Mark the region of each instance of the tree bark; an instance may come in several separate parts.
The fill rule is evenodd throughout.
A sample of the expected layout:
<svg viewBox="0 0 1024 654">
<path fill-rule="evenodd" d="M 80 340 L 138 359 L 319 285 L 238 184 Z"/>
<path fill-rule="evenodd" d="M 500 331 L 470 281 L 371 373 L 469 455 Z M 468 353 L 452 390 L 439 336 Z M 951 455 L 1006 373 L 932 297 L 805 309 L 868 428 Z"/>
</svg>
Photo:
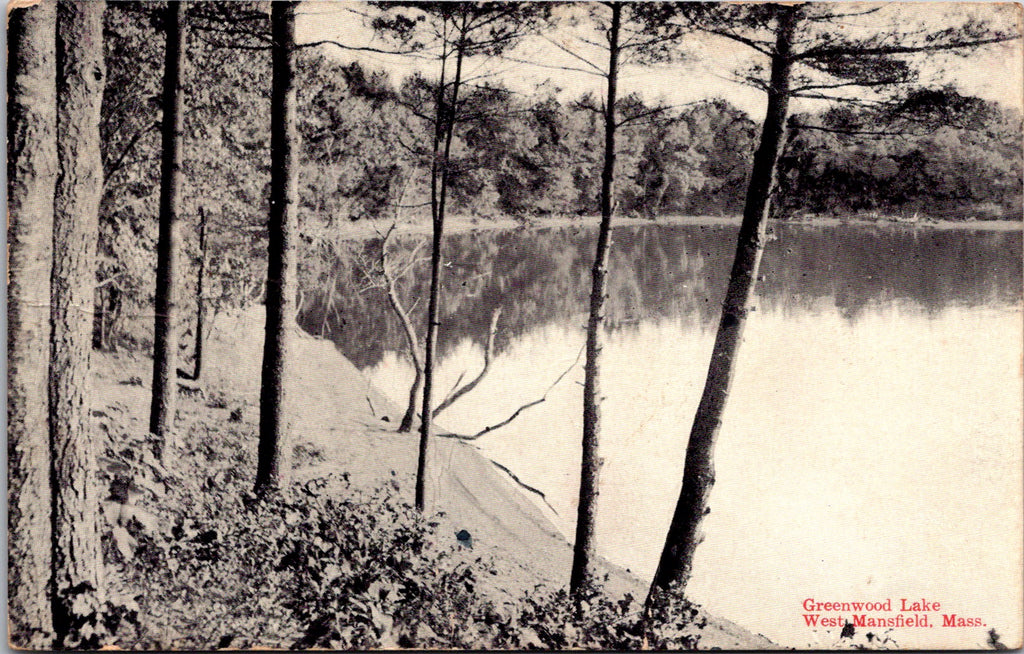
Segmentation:
<svg viewBox="0 0 1024 654">
<path fill-rule="evenodd" d="M 450 154 L 456 116 L 464 50 L 464 45 L 461 40 L 465 35 L 460 35 L 460 42 L 456 47 L 456 69 L 454 75 L 451 106 L 446 112 L 444 108 L 444 77 L 442 73 L 437 106 L 438 125 L 444 120 L 444 146 L 440 174 L 440 187 L 434 207 L 431 264 L 431 282 L 427 316 L 427 326 L 424 350 L 423 401 L 415 494 L 415 507 L 421 511 L 426 510 L 426 465 L 432 426 L 432 400 L 434 361 L 436 349 L 440 295 L 443 235 Z M 437 149 L 435 145 L 435 162 Z"/>
<path fill-rule="evenodd" d="M 579 601 L 581 593 L 592 581 L 592 563 L 595 553 L 595 524 L 599 486 L 599 475 L 602 462 L 598 455 L 601 421 L 600 357 L 603 347 L 603 326 L 605 314 L 606 285 L 611 239 L 611 223 L 613 211 L 614 192 L 617 82 L 620 49 L 619 40 L 622 4 L 611 3 L 612 17 L 608 33 L 609 61 L 605 107 L 605 150 L 601 181 L 601 220 L 594 263 L 592 270 L 592 286 L 587 334 L 583 399 L 583 430 L 581 471 L 574 552 L 570 581 L 570 593 Z"/>
<path fill-rule="evenodd" d="M 105 74 L 103 39 L 104 1 L 59 2 L 57 10 L 57 132 L 58 177 L 55 192 L 53 240 L 54 253 L 51 280 L 51 324 L 49 400 L 52 512 L 52 607 L 57 649 L 99 645 L 100 611 L 103 604 L 102 567 L 97 526 L 98 507 L 95 440 L 90 432 L 90 363 L 99 207 L 102 190 L 99 121 Z"/>
<path fill-rule="evenodd" d="M 197 293 L 196 297 L 197 309 L 194 355 L 194 365 L 191 380 L 199 380 L 202 368 L 204 337 L 205 309 L 204 289 L 206 261 L 206 232 L 207 226 L 205 208 L 199 207 L 199 259 L 197 275 Z"/>
<path fill-rule="evenodd" d="M 779 5 L 775 48 L 771 62 L 771 77 L 767 112 L 758 150 L 755 155 L 736 252 L 704 389 L 689 437 L 681 491 L 648 598 L 648 606 L 657 590 L 682 594 L 691 575 L 694 554 L 703 537 L 699 526 L 708 511 L 708 500 L 715 480 L 713 452 L 734 373 L 744 325 L 752 303 L 759 265 L 766 242 L 766 230 L 779 157 L 784 147 L 790 95 L 791 50 L 800 7 Z"/>
<path fill-rule="evenodd" d="M 261 384 L 258 464 L 255 491 L 261 495 L 278 490 L 290 472 L 287 451 L 288 429 L 286 410 L 286 374 L 288 367 L 289 343 L 294 326 L 297 283 L 295 253 L 297 194 L 297 183 L 294 147 L 296 136 L 296 93 L 294 85 L 295 2 L 274 2 L 271 7 L 272 52 L 270 216 L 268 226 L 268 265 L 266 289 L 266 322 Z"/>
<path fill-rule="evenodd" d="M 176 362 L 178 346 L 177 319 L 177 292 L 181 243 L 180 227 L 181 147 L 183 124 L 181 78 L 184 61 L 183 26 L 184 2 L 173 0 L 166 3 L 164 14 L 166 41 L 162 102 L 163 115 L 161 130 L 162 134 L 161 177 L 157 255 L 153 372 L 150 424 L 150 431 L 160 439 L 161 456 L 166 457 L 174 448 L 174 427 L 176 391 Z"/>
<path fill-rule="evenodd" d="M 57 169 L 55 97 L 55 1 L 46 1 L 31 7 L 11 9 L 8 20 L 8 152 L 7 175 L 8 211 L 8 378 L 8 599 L 10 644 L 16 648 L 45 649 L 52 641 L 52 615 L 45 588 L 50 577 L 51 553 L 43 544 L 50 541 L 49 429 L 47 409 L 48 352 L 50 339 L 49 286 L 52 257 L 53 204 Z"/>
<path fill-rule="evenodd" d="M 400 433 L 408 433 L 412 428 L 413 423 L 415 419 L 415 408 L 417 403 L 420 398 L 420 389 L 422 388 L 423 372 L 423 368 L 414 364 L 415 370 L 415 375 L 413 383 L 410 387 L 409 394 L 409 401 L 407 407 L 397 431 Z"/>
</svg>

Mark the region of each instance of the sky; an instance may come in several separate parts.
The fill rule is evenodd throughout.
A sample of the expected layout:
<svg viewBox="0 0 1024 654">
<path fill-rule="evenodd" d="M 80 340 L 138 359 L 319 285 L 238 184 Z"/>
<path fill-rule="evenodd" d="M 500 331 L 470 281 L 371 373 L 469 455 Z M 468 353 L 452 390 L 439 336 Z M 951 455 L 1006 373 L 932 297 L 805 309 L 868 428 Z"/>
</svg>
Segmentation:
<svg viewBox="0 0 1024 654">
<path fill-rule="evenodd" d="M 724 98 L 750 114 L 756 121 L 763 118 L 766 100 L 762 91 L 736 81 L 735 72 L 757 62 L 758 55 L 744 45 L 714 35 L 696 35 L 685 38 L 682 61 L 650 67 L 626 66 L 620 74 L 620 93 L 639 92 L 646 101 L 678 105 L 715 97 Z M 470 60 L 467 71 L 470 76 L 484 75 L 518 92 L 529 93 L 540 85 L 558 90 L 560 99 L 571 99 L 589 91 L 602 96 L 605 83 L 601 77 L 573 71 L 553 70 L 550 66 L 584 66 L 552 44 L 560 42 L 578 47 L 567 27 L 524 40 L 510 55 L 519 61 Z M 918 56 L 923 78 L 940 83 L 954 82 L 963 93 L 1019 108 L 1024 107 L 1024 54 L 1020 40 L 985 47 L 966 57 L 944 55 Z M 937 27 L 952 24 L 967 12 L 992 19 L 995 25 L 1020 29 L 1021 5 L 1007 3 L 893 2 L 871 16 L 849 18 L 835 28 L 862 33 L 896 24 L 909 30 L 917 26 Z M 365 3 L 309 0 L 300 5 L 297 29 L 299 42 L 333 40 L 352 46 L 391 47 L 364 25 Z M 436 62 L 372 53 L 346 51 L 330 45 L 320 46 L 325 54 L 344 62 L 358 61 L 366 68 L 388 70 L 394 82 L 415 71 L 436 76 Z M 824 109 L 823 101 L 801 100 L 793 106 L 794 112 Z M 601 53 L 582 51 L 586 58 L 603 65 Z M 542 63 L 535 66 L 524 61 Z"/>
</svg>

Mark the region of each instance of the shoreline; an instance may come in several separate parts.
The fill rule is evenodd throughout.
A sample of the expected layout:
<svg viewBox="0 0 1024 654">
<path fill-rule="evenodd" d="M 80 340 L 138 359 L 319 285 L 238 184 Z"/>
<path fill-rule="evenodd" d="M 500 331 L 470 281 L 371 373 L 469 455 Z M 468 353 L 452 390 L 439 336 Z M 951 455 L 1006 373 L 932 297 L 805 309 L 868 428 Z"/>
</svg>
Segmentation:
<svg viewBox="0 0 1024 654">
<path fill-rule="evenodd" d="M 769 226 L 788 225 L 814 227 L 857 226 L 896 227 L 910 229 L 964 229 L 984 231 L 1024 231 L 1024 220 L 980 220 L 958 221 L 926 218 L 913 221 L 886 217 L 874 219 L 864 218 L 841 218 L 812 216 L 769 221 Z M 591 229 L 598 228 L 600 217 L 595 215 L 579 216 L 560 216 L 520 219 L 507 216 L 483 218 L 459 214 L 446 218 L 445 229 L 446 234 L 498 230 L 528 230 L 576 228 Z M 675 226 L 738 227 L 741 221 L 741 216 L 667 215 L 654 220 L 632 216 L 613 218 L 612 228 L 650 225 Z M 338 235 L 345 240 L 366 240 L 382 236 L 392 221 L 365 219 L 346 223 L 338 228 Z M 401 235 L 427 235 L 433 233 L 429 219 L 407 219 L 398 223 L 395 232 Z"/>
</svg>

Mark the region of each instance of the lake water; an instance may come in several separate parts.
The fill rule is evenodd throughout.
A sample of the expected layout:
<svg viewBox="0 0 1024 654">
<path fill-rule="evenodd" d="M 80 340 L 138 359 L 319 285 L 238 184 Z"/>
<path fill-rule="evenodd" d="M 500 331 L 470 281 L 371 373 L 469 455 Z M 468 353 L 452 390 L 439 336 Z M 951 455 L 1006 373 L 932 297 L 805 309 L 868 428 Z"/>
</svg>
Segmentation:
<svg viewBox="0 0 1024 654">
<path fill-rule="evenodd" d="M 983 618 L 985 629 L 899 629 L 890 634 L 901 647 L 982 646 L 991 626 L 1009 642 L 1020 639 L 1022 522 L 1022 248 L 1021 232 L 855 225 L 821 226 L 777 225 L 763 261 L 756 310 L 749 320 L 716 454 L 717 482 L 689 590 L 715 613 L 787 646 L 829 646 L 837 641 L 839 629 L 810 628 L 804 624 L 802 600 L 865 601 L 906 598 L 942 602 L 942 611 Z M 651 226 L 615 230 L 603 371 L 602 481 L 597 529 L 599 553 L 648 579 L 653 573 L 678 492 L 688 432 L 702 387 L 735 242 L 735 227 L 709 226 Z M 519 406 L 539 398 L 578 357 L 583 343 L 595 235 L 588 229 L 552 229 L 455 235 L 447 240 L 446 285 L 437 387 L 442 395 L 461 375 L 476 376 L 492 316 L 500 306 L 495 356 L 487 379 L 438 419 L 449 430 L 472 434 L 507 417 Z M 477 442 L 483 452 L 544 493 L 564 534 L 572 538 L 580 456 L 582 359 L 539 405 Z M 412 376 L 399 327 L 378 290 L 367 291 L 359 266 L 346 258 L 329 271 L 331 293 L 314 294 L 299 320 L 312 333 L 324 333 L 402 407 Z M 421 325 L 426 296 L 426 262 L 419 261 L 401 290 Z M 373 244 L 353 245 L 355 258 L 373 259 Z M 406 254 L 415 248 L 411 238 L 398 244 Z"/>
</svg>

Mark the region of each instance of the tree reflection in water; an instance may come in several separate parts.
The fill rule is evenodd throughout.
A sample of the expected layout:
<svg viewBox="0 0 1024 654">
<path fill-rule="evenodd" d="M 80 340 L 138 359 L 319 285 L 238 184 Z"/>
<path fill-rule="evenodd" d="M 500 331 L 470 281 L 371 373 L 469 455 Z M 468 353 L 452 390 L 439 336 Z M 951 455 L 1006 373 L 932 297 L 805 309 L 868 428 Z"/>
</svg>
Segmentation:
<svg viewBox="0 0 1024 654">
<path fill-rule="evenodd" d="M 1010 305 L 1021 302 L 1022 244 L 1021 232 L 854 225 L 820 226 L 776 224 L 764 257 L 758 295 L 764 309 L 813 313 L 824 307 L 836 307 L 847 320 L 856 321 L 868 307 L 890 304 L 915 305 L 930 316 L 949 306 Z M 495 344 L 496 355 L 528 331 L 554 323 L 579 327 L 582 340 L 595 230 L 577 227 L 527 230 L 485 230 L 448 236 L 448 256 L 439 341 L 440 360 L 466 338 L 484 347 L 492 314 L 499 306 L 503 312 Z M 641 322 L 679 319 L 693 329 L 707 330 L 715 325 L 735 245 L 735 227 L 710 225 L 618 227 L 614 232 L 606 327 L 611 332 L 636 328 Z M 360 369 L 378 364 L 385 352 L 405 349 L 401 327 L 380 288 L 367 288 L 365 273 L 350 255 L 319 263 L 327 282 L 316 283 L 307 265 L 300 326 L 308 332 L 330 338 Z M 417 327 L 423 325 L 429 277 L 426 260 L 415 265 L 400 285 L 400 292 Z M 379 243 L 349 243 L 350 253 L 372 261 Z M 417 235 L 395 239 L 396 250 L 413 250 Z"/>
</svg>

